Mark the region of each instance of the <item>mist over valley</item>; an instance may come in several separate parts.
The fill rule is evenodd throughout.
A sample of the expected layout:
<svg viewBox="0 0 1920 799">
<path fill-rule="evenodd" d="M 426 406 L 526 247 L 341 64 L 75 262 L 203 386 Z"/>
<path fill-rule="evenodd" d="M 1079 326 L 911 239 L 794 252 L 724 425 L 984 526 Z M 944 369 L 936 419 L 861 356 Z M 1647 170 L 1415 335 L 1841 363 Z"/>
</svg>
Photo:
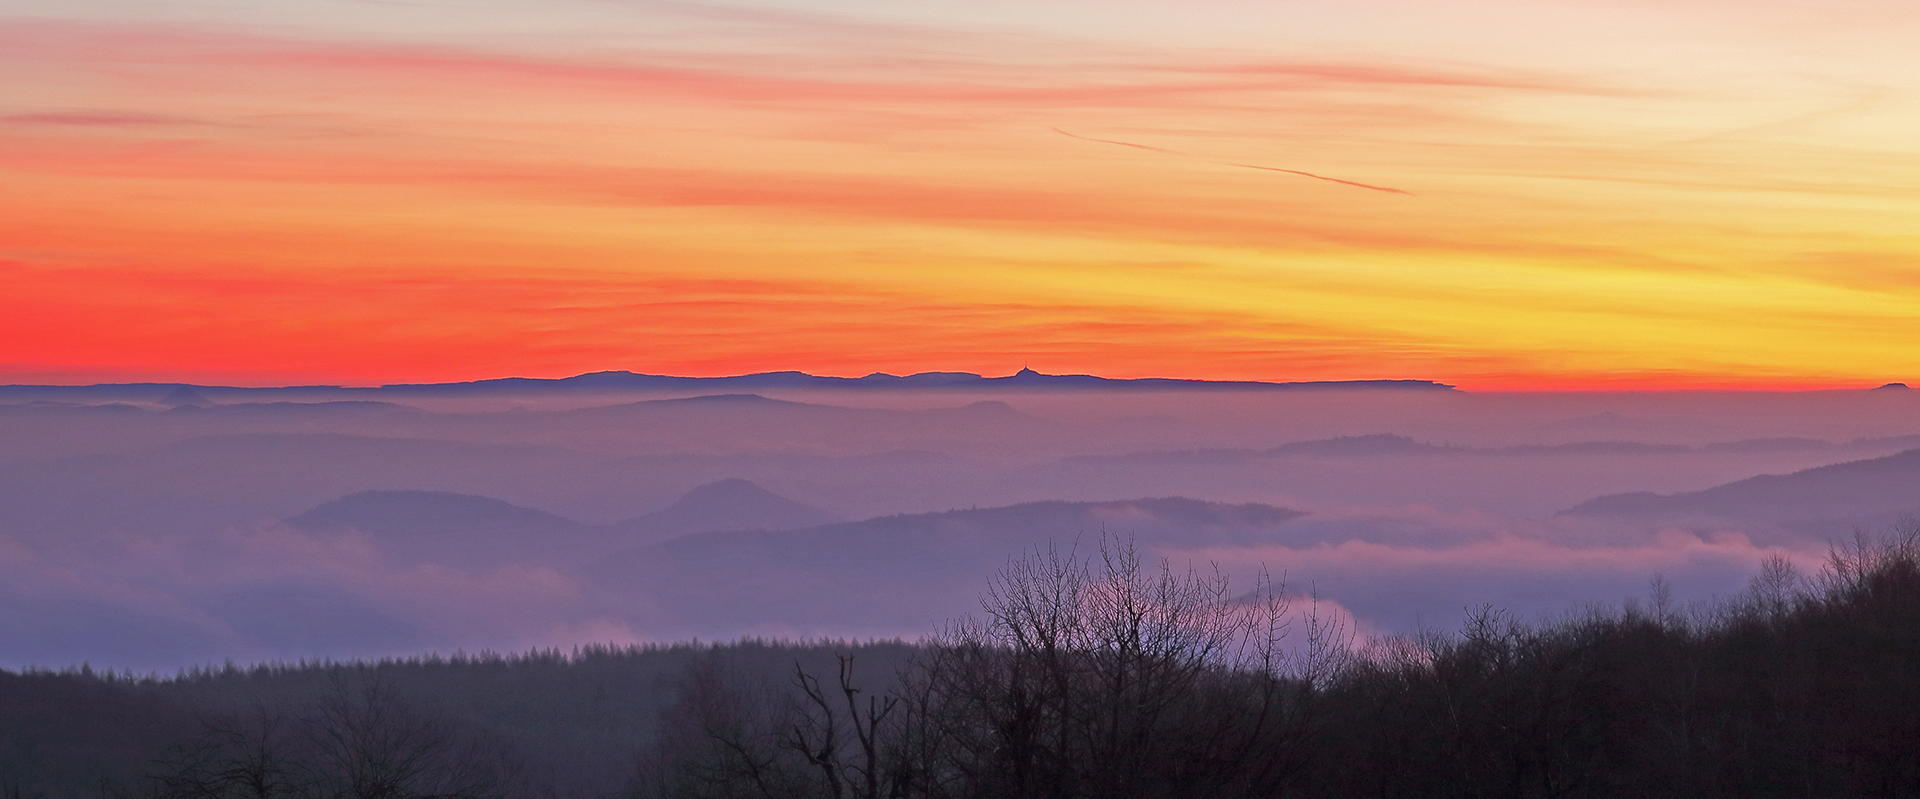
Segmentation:
<svg viewBox="0 0 1920 799">
<path fill-rule="evenodd" d="M 1685 602 L 1734 595 L 1770 554 L 1816 569 L 1833 543 L 1920 510 L 1920 399 L 1905 391 L 1512 394 L 1390 384 L 1275 388 L 839 386 L 823 390 L 787 377 L 749 393 L 703 393 L 709 386 L 508 385 L 275 390 L 164 386 L 0 390 L 0 536 L 8 589 L 0 613 L 8 667 L 74 665 L 162 672 L 199 664 L 740 638 L 917 638 L 977 610 L 982 587 L 1008 560 L 1051 547 L 1090 552 L 1107 540 L 1132 540 L 1154 560 L 1217 567 L 1244 587 L 1262 570 L 1346 615 L 1368 637 L 1453 628 L 1469 609 L 1490 603 L 1534 619 L 1639 597 L 1656 574 Z"/>
</svg>

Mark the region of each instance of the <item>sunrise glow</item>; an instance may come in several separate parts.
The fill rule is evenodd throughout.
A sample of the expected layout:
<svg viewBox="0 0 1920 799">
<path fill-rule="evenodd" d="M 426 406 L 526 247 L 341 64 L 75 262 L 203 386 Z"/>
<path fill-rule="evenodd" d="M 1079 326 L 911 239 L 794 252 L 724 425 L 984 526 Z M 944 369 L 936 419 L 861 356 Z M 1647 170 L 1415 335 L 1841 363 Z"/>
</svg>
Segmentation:
<svg viewBox="0 0 1920 799">
<path fill-rule="evenodd" d="M 1420 378 L 1479 388 L 1860 387 L 1920 374 L 1920 14 L 1908 2 L 1465 2 L 1455 3 L 1045 2 L 455 3 L 396 5 L 320 0 L 192 5 L 26 0 L 0 17 L 0 382 L 366 383 L 566 375 L 606 368 L 702 376 L 794 368 L 827 375 L 952 370 L 1278 380 Z"/>
</svg>

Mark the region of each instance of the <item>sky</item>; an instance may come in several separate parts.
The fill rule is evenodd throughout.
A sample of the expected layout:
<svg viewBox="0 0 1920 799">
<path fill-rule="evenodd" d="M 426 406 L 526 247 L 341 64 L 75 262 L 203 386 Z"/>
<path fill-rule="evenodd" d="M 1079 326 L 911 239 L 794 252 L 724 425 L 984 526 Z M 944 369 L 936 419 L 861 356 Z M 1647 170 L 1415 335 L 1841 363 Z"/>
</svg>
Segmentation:
<svg viewBox="0 0 1920 799">
<path fill-rule="evenodd" d="M 948 370 L 1276 380 L 1428 378 L 1479 390 L 1853 387 L 1920 378 L 1920 48 L 1920 7 L 1903 0 L 1184 0 L 747 0 L 736 3 L 560 0 L 10 0 L 0 11 L 0 382 L 381 383 L 578 374 L 607 368 L 694 376 L 797 369 L 823 374 Z"/>
</svg>

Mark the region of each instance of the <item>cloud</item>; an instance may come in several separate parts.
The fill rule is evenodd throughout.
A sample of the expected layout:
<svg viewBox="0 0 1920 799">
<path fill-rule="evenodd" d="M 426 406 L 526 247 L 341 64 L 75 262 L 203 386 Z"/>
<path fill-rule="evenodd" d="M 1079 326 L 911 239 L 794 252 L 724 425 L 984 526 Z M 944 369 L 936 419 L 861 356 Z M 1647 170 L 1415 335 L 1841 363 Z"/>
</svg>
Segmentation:
<svg viewBox="0 0 1920 799">
<path fill-rule="evenodd" d="M 367 86 L 370 97 L 415 91 L 426 85 L 483 86 L 494 96 L 523 92 L 677 96 L 711 103 L 770 102 L 791 110 L 820 103 L 851 103 L 914 107 L 946 104 L 974 112 L 1008 108 L 1234 107 L 1231 94 L 1312 94 L 1329 86 L 1387 91 L 1433 87 L 1487 91 L 1600 93 L 1601 87 L 1586 79 L 1409 64 L 1222 62 L 1217 52 L 1160 47 L 1135 49 L 1108 43 L 1008 39 L 1005 35 L 970 42 L 974 49 L 936 58 L 877 56 L 835 45 L 770 52 L 685 48 L 604 48 L 589 56 L 439 43 L 313 40 L 180 27 L 0 22 L 0 41 L 10 45 L 16 59 L 98 67 L 111 63 L 144 65 L 155 71 L 143 79 L 158 88 L 191 80 L 202 70 L 245 68 L 305 81 L 378 76 L 380 84 Z M 870 36 L 872 43 L 904 54 L 925 52 L 909 44 L 916 37 L 890 28 Z M 251 84 L 255 78 L 234 74 L 201 89 Z M 947 38 L 943 31 L 912 29 L 925 36 Z"/>
<path fill-rule="evenodd" d="M 1589 606 L 1612 606 L 1646 596 L 1649 581 L 1658 575 L 1670 583 L 1681 604 L 1708 603 L 1737 595 L 1768 556 L 1786 556 L 1808 573 L 1817 572 L 1825 557 L 1825 547 L 1812 542 L 1794 547 L 1757 545 L 1739 531 L 1696 532 L 1666 529 L 1650 537 L 1635 531 L 1618 530 L 1610 540 L 1599 540 L 1597 529 L 1586 529 L 1584 542 L 1556 540 L 1553 525 L 1472 515 L 1402 514 L 1387 511 L 1340 521 L 1340 526 L 1374 528 L 1313 544 L 1224 547 L 1163 552 L 1171 558 L 1214 563 L 1244 575 L 1260 567 L 1285 576 L 1292 591 L 1312 590 L 1342 606 L 1370 631 L 1407 635 L 1426 629 L 1450 631 L 1471 609 L 1486 605 L 1513 612 L 1522 619 L 1546 620 Z M 1437 530 L 1408 533 L 1426 526 Z"/>
<path fill-rule="evenodd" d="M 0 124 L 93 127 L 139 127 L 194 124 L 193 120 L 184 118 L 151 113 L 118 111 L 70 111 L 66 112 L 49 112 L 0 115 Z"/>
<path fill-rule="evenodd" d="M 389 557 L 365 535 L 317 536 L 269 523 L 205 534 L 110 538 L 79 545 L 30 545 L 0 537 L 0 585 L 0 630 L 10 645 L 4 666 L 59 665 L 87 659 L 99 666 L 149 670 L 234 658 L 244 660 L 369 657 L 484 648 L 512 651 L 538 645 L 637 640 L 628 622 L 611 619 L 592 607 L 576 581 L 549 568 L 514 566 L 476 574 L 431 564 L 405 564 Z"/>
<path fill-rule="evenodd" d="M 601 362 L 700 350 L 695 362 L 782 357 L 773 343 L 799 339 L 807 353 L 980 344 L 1021 324 L 995 307 L 1099 307 L 1102 321 L 1152 316 L 1216 329 L 1165 358 L 1250 377 L 1339 352 L 1334 377 L 1374 369 L 1458 383 L 1705 382 L 1728 375 L 1793 376 L 1810 383 L 1910 364 L 1897 334 L 1913 321 L 1898 263 L 1904 216 L 1891 204 L 1911 163 L 1884 115 L 1845 120 L 1865 132 L 1805 141 L 1685 142 L 1805 103 L 1806 83 L 1723 86 L 1654 63 L 1647 71 L 1503 66 L 1487 52 L 1297 51 L 1197 47 L 1183 38 L 1102 41 L 981 32 L 958 37 L 827 19 L 738 21 L 759 12 L 731 8 L 702 23 L 713 39 L 612 35 L 566 49 L 538 36 L 348 33 L 278 36 L 209 27 L 34 23 L 0 24 L 0 60 L 33 90 L 8 103 L 0 167 L 33 188 L 0 209 L 14 224 L 6 255 L 49 265 L 99 261 L 183 274 L 364 276 L 391 270 L 530 276 L 556 268 L 742 277 L 775 273 L 837 286 L 885 286 L 915 305 L 973 307 L 996 324 L 924 327 L 904 313 L 877 327 L 857 312 L 829 316 L 838 328 L 882 331 L 854 343 L 761 325 L 725 352 L 699 325 L 663 324 L 675 346 L 622 347 L 654 331 L 635 321 L 602 335 Z M 298 348 L 316 377 L 349 369 L 302 344 L 336 323 L 317 311 L 256 322 L 257 297 L 206 292 L 174 310 L 207 326 L 185 344 L 137 347 L 151 323 L 87 291 L 17 294 L 18 319 L 88 319 L 98 330 L 46 340 L 136 370 L 203 340 L 244 353 L 228 371 L 263 370 L 265 353 Z M 550 350 L 578 352 L 574 306 L 414 313 L 424 302 L 371 294 L 362 321 L 392 326 L 415 367 L 452 357 L 466 331 L 566 332 Z M 1043 345 L 1106 372 L 1163 340 L 1122 323 L 1063 325 Z M 1844 252 L 1857 246 L 1886 256 L 1851 280 L 1806 278 L 1823 267 L 1754 269 L 1793 252 Z M 507 371 L 595 368 L 591 358 L 519 351 Z M 781 319 L 788 306 L 762 297 L 727 306 L 741 318 Z M 646 7 L 631 14 L 700 17 L 698 10 Z M 3 361 L 45 362 L 38 352 L 0 353 Z M 1391 362 L 1365 359 L 1391 341 Z"/>
<path fill-rule="evenodd" d="M 975 531 L 944 541 L 937 534 L 883 555 L 796 544 L 809 554 L 754 546 L 709 555 L 654 551 L 592 579 L 537 565 L 468 571 L 394 556 L 365 534 L 313 535 L 272 522 L 192 535 L 129 535 L 31 544 L 0 536 L 0 633 L 10 645 L 1 666 L 62 665 L 88 659 L 98 666 L 162 669 L 226 659 L 338 658 L 638 642 L 751 635 L 856 638 L 928 635 L 944 620 L 978 612 L 980 591 L 1015 552 L 982 551 Z M 1299 615 L 1319 599 L 1321 616 L 1356 632 L 1356 646 L 1426 630 L 1451 631 L 1470 610 L 1487 604 L 1533 621 L 1646 596 L 1649 579 L 1664 577 L 1682 605 L 1736 595 L 1768 556 L 1785 555 L 1810 573 L 1818 570 L 1826 550 L 1817 541 L 1782 547 L 1758 545 L 1739 531 L 1640 530 L 1579 521 L 1518 519 L 1477 511 L 1353 507 L 1325 510 L 1236 536 L 1248 544 L 1182 547 L 1177 530 L 1155 533 L 1150 555 L 1175 569 L 1220 567 L 1243 592 L 1262 570 L 1283 583 Z M 1120 536 L 1141 520 L 1120 514 L 1100 525 Z M 700 540 L 725 547 L 727 535 Z"/>
</svg>

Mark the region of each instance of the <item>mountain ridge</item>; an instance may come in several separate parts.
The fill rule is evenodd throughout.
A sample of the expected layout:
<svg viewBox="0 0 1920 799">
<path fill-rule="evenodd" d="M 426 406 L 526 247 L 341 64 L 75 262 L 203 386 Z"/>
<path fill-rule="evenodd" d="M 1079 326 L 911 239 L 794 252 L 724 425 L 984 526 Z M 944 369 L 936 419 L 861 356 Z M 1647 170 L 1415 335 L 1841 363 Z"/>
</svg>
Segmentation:
<svg viewBox="0 0 1920 799">
<path fill-rule="evenodd" d="M 1672 493 L 1634 492 L 1597 496 L 1563 511 L 1559 515 L 1651 520 L 1687 517 L 1747 521 L 1764 518 L 1787 523 L 1857 521 L 1890 514 L 1909 514 L 1920 510 L 1920 447 L 1880 457 L 1855 460 L 1779 474 L 1762 474 L 1696 491 Z"/>
<path fill-rule="evenodd" d="M 1336 381 L 1226 381 L 1178 378 L 1112 378 L 1083 374 L 1046 374 L 1025 367 L 1011 376 L 989 377 L 969 372 L 923 372 L 905 375 L 876 372 L 860 377 L 825 376 L 790 370 L 715 377 L 689 377 L 647 374 L 621 370 L 600 371 L 564 378 L 509 378 L 433 384 L 386 384 L 379 389 L 412 392 L 453 392 L 483 390 L 494 387 L 541 388 L 602 388 L 647 389 L 722 386 L 746 388 L 933 389 L 981 388 L 1018 389 L 1041 388 L 1047 389 L 1082 388 L 1257 390 L 1319 388 L 1382 388 L 1428 390 L 1454 390 L 1454 386 L 1426 380 L 1396 379 Z"/>
<path fill-rule="evenodd" d="M 396 383 L 373 386 L 316 385 L 247 387 L 206 384 L 146 382 L 79 385 L 0 384 L 0 399 L 81 394 L 116 400 L 162 404 L 191 397 L 206 403 L 218 403 L 223 396 L 314 394 L 337 394 L 407 396 L 437 396 L 589 393 L 619 391 L 726 389 L 743 393 L 758 389 L 930 390 L 1196 390 L 1221 391 L 1318 390 L 1383 390 L 1456 391 L 1456 387 L 1428 379 L 1383 379 L 1315 381 L 1212 380 L 1183 378 L 1113 378 L 1084 374 L 1047 374 L 1025 368 L 1011 375 L 991 377 L 969 372 L 923 372 L 901 375 L 878 372 L 859 377 L 826 376 L 791 370 L 710 377 L 673 376 L 611 370 L 554 378 L 509 377 L 437 383 Z"/>
</svg>

